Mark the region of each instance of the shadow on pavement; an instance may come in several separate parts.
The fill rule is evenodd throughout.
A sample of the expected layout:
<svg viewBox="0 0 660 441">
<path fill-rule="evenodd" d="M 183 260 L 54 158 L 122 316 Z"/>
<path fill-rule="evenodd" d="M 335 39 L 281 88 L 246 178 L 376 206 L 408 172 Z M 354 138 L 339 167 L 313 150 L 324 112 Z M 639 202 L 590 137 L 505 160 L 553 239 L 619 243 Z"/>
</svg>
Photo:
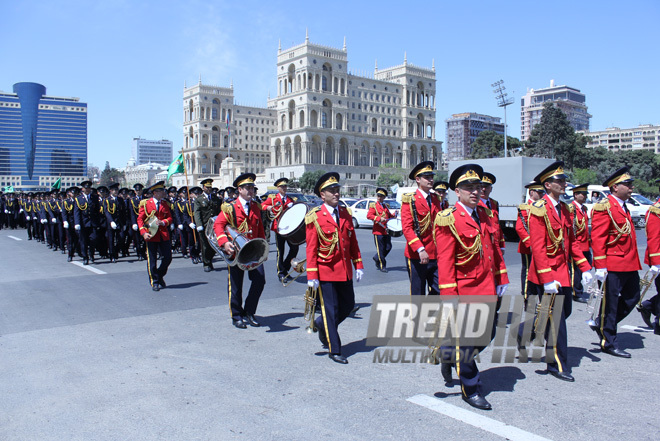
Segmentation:
<svg viewBox="0 0 660 441">
<path fill-rule="evenodd" d="M 515 385 L 518 381 L 527 378 L 519 368 L 511 366 L 500 366 L 502 367 L 491 368 L 480 372 L 480 376 L 483 386 L 483 390 L 484 396 L 496 391 L 507 392 L 513 392 Z"/>
<path fill-rule="evenodd" d="M 284 323 L 293 318 L 302 318 L 302 313 L 283 313 L 285 314 L 280 314 L 264 317 L 259 318 L 261 325 L 270 328 L 265 332 L 269 333 L 287 331 L 298 329 L 300 329 L 300 326 L 289 326 Z"/>
</svg>

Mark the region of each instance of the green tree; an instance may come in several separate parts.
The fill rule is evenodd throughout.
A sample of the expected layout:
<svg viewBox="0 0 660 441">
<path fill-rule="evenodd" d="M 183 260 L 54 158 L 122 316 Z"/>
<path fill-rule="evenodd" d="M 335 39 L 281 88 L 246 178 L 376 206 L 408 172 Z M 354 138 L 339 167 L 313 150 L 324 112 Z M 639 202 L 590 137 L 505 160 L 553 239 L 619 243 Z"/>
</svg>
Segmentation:
<svg viewBox="0 0 660 441">
<path fill-rule="evenodd" d="M 384 164 L 379 167 L 379 174 L 376 183 L 377 186 L 386 188 L 387 189 L 396 184 L 403 185 L 405 177 L 405 172 L 402 167 L 395 164 Z"/>
<path fill-rule="evenodd" d="M 471 159 L 481 159 L 503 157 L 504 155 L 504 135 L 491 130 L 485 130 L 480 133 L 470 147 L 471 151 L 469 157 Z M 513 137 L 507 136 L 507 149 L 517 149 L 523 146 L 519 139 Z"/>
<path fill-rule="evenodd" d="M 301 190 L 305 193 L 312 192 L 316 183 L 321 176 L 326 173 L 324 170 L 319 170 L 315 171 L 308 171 L 302 174 L 299 180 L 299 186 Z"/>
<path fill-rule="evenodd" d="M 119 171 L 115 168 L 111 168 L 109 162 L 106 162 L 105 168 L 101 174 L 100 179 L 100 185 L 108 186 L 117 183 L 121 183 L 125 182 L 125 177 L 124 172 Z"/>
<path fill-rule="evenodd" d="M 570 182 L 576 185 L 588 184 L 599 184 L 597 171 L 586 168 L 575 168 L 570 174 Z"/>
<path fill-rule="evenodd" d="M 555 106 L 550 102 L 546 102 L 544 105 L 540 122 L 535 125 L 523 151 L 523 155 L 527 156 L 551 158 L 556 158 L 564 161 L 567 169 L 572 169 L 574 165 L 580 142 L 586 143 L 586 138 L 580 139 L 576 136 L 575 131 L 562 110 Z"/>
</svg>

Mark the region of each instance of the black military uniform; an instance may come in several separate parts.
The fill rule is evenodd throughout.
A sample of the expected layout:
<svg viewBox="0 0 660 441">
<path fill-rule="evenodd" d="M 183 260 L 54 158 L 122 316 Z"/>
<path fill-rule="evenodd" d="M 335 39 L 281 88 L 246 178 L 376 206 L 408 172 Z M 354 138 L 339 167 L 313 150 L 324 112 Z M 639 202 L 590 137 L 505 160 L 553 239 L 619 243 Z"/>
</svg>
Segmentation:
<svg viewBox="0 0 660 441">
<path fill-rule="evenodd" d="M 66 235 L 68 247 L 68 257 L 66 261 L 71 262 L 77 249 L 79 252 L 79 238 L 77 232 L 74 227 L 75 226 L 74 209 L 76 203 L 74 198 L 78 196 L 80 189 L 74 186 L 67 189 L 67 199 L 62 201 L 62 222 Z"/>
<path fill-rule="evenodd" d="M 193 221 L 192 208 L 191 203 L 188 197 L 188 188 L 184 186 L 178 189 L 179 199 L 173 205 L 173 215 L 175 219 L 175 223 L 179 232 L 181 247 L 181 251 L 184 258 L 190 258 L 193 264 L 199 263 L 199 252 L 197 246 L 198 242 L 195 235 L 196 229 L 196 225 Z"/>
<path fill-rule="evenodd" d="M 139 214 L 140 204 L 142 197 L 142 192 L 145 187 L 141 184 L 134 184 L 135 196 L 130 199 L 128 203 L 129 207 L 127 220 L 130 220 L 130 233 L 137 256 L 139 262 L 140 261 L 146 259 L 146 245 L 142 237 L 137 230 L 139 230 L 137 220 Z"/>
<path fill-rule="evenodd" d="M 94 262 L 95 245 L 97 240 L 97 229 L 99 225 L 100 209 L 99 200 L 91 192 L 92 181 L 83 181 L 80 185 L 85 191 L 75 199 L 74 214 L 74 228 L 79 233 L 80 249 L 84 265 L 88 265 L 90 260 Z"/>
<path fill-rule="evenodd" d="M 119 199 L 117 195 L 119 184 L 115 183 L 109 187 L 111 194 L 103 200 L 103 212 L 105 216 L 106 224 L 106 236 L 109 258 L 112 263 L 116 263 L 118 258 L 119 250 L 121 242 L 121 233 L 125 225 L 125 206 Z"/>
<path fill-rule="evenodd" d="M 196 198 L 194 205 L 194 223 L 199 234 L 201 249 L 201 254 L 205 272 L 209 272 L 214 269 L 212 263 L 215 252 L 208 242 L 208 239 L 204 233 L 204 229 L 210 219 L 220 213 L 222 206 L 222 201 L 212 195 L 212 179 L 209 178 L 202 181 L 203 193 Z"/>
</svg>

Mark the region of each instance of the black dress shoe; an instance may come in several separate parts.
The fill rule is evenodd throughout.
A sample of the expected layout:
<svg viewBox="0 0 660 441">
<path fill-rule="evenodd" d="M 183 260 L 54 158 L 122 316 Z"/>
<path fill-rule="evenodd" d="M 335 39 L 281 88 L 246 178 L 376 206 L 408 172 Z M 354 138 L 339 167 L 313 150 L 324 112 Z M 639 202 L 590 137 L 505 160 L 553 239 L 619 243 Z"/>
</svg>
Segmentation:
<svg viewBox="0 0 660 441">
<path fill-rule="evenodd" d="M 656 335 L 660 335 L 660 324 L 658 324 L 656 323 L 654 327 L 654 334 Z"/>
<path fill-rule="evenodd" d="M 588 301 L 588 300 L 582 297 L 578 297 L 574 296 L 572 300 L 578 303 L 587 303 Z"/>
<path fill-rule="evenodd" d="M 452 364 L 450 363 L 443 363 L 445 362 L 441 363 L 441 373 L 446 384 L 447 383 L 451 383 L 453 382 L 452 373 Z"/>
<path fill-rule="evenodd" d="M 471 397 L 462 396 L 462 399 L 467 403 L 473 407 L 483 410 L 490 410 L 493 408 L 488 401 L 480 394 L 475 395 Z"/>
<path fill-rule="evenodd" d="M 152 290 L 155 291 L 160 291 L 160 285 L 158 283 L 154 283 L 152 287 Z"/>
<path fill-rule="evenodd" d="M 237 328 L 244 329 L 248 328 L 247 327 L 246 323 L 241 319 L 243 318 L 239 318 L 237 319 L 232 319 L 233 325 L 234 326 Z"/>
<path fill-rule="evenodd" d="M 72 257 L 70 256 L 67 257 L 67 262 L 71 262 L 72 261 Z"/>
<path fill-rule="evenodd" d="M 196 257 L 193 257 L 192 259 L 192 263 L 194 264 L 198 264 L 200 263 L 200 259 Z"/>
<path fill-rule="evenodd" d="M 164 279 L 161 278 L 160 280 L 160 284 L 162 288 L 166 288 L 167 286 L 167 285 L 164 280 Z"/>
<path fill-rule="evenodd" d="M 589 325 L 592 330 L 597 333 L 598 336 L 601 341 L 603 339 L 602 334 L 600 330 L 600 328 L 598 324 L 594 325 Z"/>
<path fill-rule="evenodd" d="M 83 265 L 89 265 L 89 259 L 85 258 L 83 260 Z"/>
<path fill-rule="evenodd" d="M 623 350 L 616 348 L 609 348 L 607 349 L 603 349 L 603 352 L 617 357 L 626 358 L 631 358 L 631 354 Z"/>
<path fill-rule="evenodd" d="M 204 272 L 211 272 L 212 270 L 210 266 L 205 266 L 204 268 Z"/>
<path fill-rule="evenodd" d="M 327 338 L 325 334 L 325 330 L 322 328 L 317 328 L 318 332 L 318 337 L 322 345 L 323 350 L 324 349 L 329 349 L 329 346 Z"/>
<path fill-rule="evenodd" d="M 563 372 L 548 370 L 548 373 L 557 378 L 564 381 L 570 382 L 574 382 L 575 380 L 573 376 L 567 373 Z"/>
<path fill-rule="evenodd" d="M 246 320 L 248 324 L 253 327 L 260 327 L 260 324 L 256 319 L 254 315 L 248 314 L 244 319 L 245 322 Z"/>
<path fill-rule="evenodd" d="M 387 268 L 384 268 L 384 267 L 379 270 L 384 273 L 388 273 L 388 272 Z"/>
<path fill-rule="evenodd" d="M 638 312 L 639 311 L 645 324 L 650 328 L 653 328 L 653 324 L 651 320 L 651 315 L 652 315 L 651 311 L 647 308 L 643 306 L 639 306 L 641 307 L 638 307 Z"/>
<path fill-rule="evenodd" d="M 343 356 L 340 354 L 329 354 L 329 358 L 338 363 L 343 364 L 348 364 L 348 360 Z"/>
</svg>

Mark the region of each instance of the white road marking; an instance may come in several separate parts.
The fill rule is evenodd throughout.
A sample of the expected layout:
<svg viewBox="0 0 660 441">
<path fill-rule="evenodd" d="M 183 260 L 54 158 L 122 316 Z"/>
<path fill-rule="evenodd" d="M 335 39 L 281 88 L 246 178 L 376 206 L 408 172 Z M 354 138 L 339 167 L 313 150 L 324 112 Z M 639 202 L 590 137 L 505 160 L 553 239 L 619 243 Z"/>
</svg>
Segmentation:
<svg viewBox="0 0 660 441">
<path fill-rule="evenodd" d="M 422 394 L 419 394 L 407 399 L 407 401 L 420 405 L 436 412 L 499 436 L 509 440 L 540 441 L 549 441 L 549 439 L 542 437 L 507 424 L 462 408 L 447 403 L 442 400 Z"/>
<path fill-rule="evenodd" d="M 82 268 L 92 272 L 96 274 L 107 274 L 107 273 L 103 271 L 88 265 L 83 265 L 83 263 L 78 261 L 73 261 L 69 263 L 71 263 Z"/>
<path fill-rule="evenodd" d="M 636 326 L 628 325 L 623 325 L 619 327 L 622 329 L 626 329 L 635 331 L 640 332 L 653 332 L 653 330 L 652 329 L 644 328 Z"/>
<path fill-rule="evenodd" d="M 19 238 L 14 236 L 9 235 L 6 237 L 8 237 L 14 240 L 18 241 L 22 241 L 23 240 Z"/>
</svg>

